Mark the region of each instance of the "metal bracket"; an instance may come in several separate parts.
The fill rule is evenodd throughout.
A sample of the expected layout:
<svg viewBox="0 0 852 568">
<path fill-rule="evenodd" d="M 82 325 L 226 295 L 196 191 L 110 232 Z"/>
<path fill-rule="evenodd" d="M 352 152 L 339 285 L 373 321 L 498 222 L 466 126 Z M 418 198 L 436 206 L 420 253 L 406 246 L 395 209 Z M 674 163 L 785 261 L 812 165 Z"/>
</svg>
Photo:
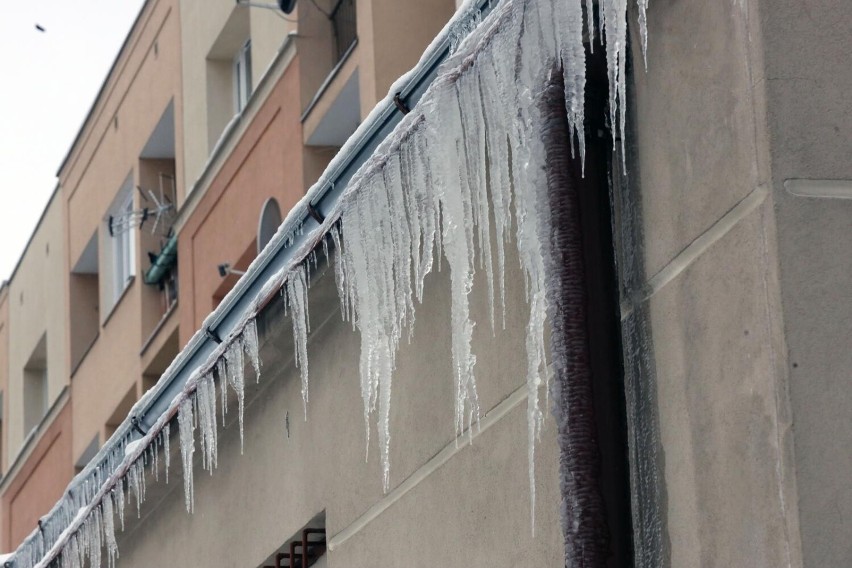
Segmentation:
<svg viewBox="0 0 852 568">
<path fill-rule="evenodd" d="M 131 422 L 133 429 L 140 433 L 142 436 L 146 436 L 147 432 L 142 429 L 140 425 L 140 422 L 136 415 L 131 417 Z"/>
<path fill-rule="evenodd" d="M 401 113 L 405 115 L 410 114 L 411 110 L 401 98 L 401 92 L 394 94 L 393 102 Z"/>
<path fill-rule="evenodd" d="M 209 327 L 205 327 L 204 331 L 206 336 L 218 344 L 222 344 L 222 340 L 216 332 Z"/>
<path fill-rule="evenodd" d="M 325 217 L 309 202 L 307 205 L 309 215 L 321 225 L 325 222 Z"/>
</svg>

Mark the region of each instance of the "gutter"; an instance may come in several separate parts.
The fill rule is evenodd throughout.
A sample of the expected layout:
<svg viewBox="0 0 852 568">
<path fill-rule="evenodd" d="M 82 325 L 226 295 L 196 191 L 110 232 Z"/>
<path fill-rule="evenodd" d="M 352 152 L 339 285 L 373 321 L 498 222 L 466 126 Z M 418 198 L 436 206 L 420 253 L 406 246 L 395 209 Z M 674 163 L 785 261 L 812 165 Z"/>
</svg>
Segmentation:
<svg viewBox="0 0 852 568">
<path fill-rule="evenodd" d="M 211 313 L 154 387 L 135 406 L 131 412 L 143 429 L 147 430 L 165 412 L 174 396 L 182 391 L 183 386 L 194 370 L 206 361 L 218 345 L 207 335 L 206 330 L 225 338 L 234 328 L 266 283 L 288 264 L 293 255 L 321 224 L 311 213 L 311 209 L 320 215 L 333 209 L 353 175 L 401 120 L 403 116 L 394 98 L 411 108 L 418 102 L 436 76 L 438 66 L 448 57 L 453 33 L 459 26 L 491 10 L 492 0 L 468 0 L 467 4 L 457 12 L 434 42 L 428 47 L 417 66 L 392 86 L 390 95 L 380 102 L 337 154 L 318 181 L 293 208 L 272 240 L 256 259 L 215 311 Z M 129 420 L 125 420 L 115 434 L 120 438 L 131 430 Z"/>
<path fill-rule="evenodd" d="M 166 414 L 173 399 L 182 393 L 184 386 L 196 370 L 206 363 L 218 346 L 213 337 L 226 337 L 239 326 L 245 314 L 280 270 L 291 263 L 296 252 L 315 239 L 326 213 L 332 212 L 350 180 L 401 120 L 407 110 L 414 107 L 437 76 L 438 67 L 447 59 L 456 40 L 474 27 L 476 22 L 499 4 L 499 0 L 466 0 L 424 52 L 416 66 L 393 84 L 388 95 L 378 103 L 330 163 L 320 178 L 291 210 L 275 235 L 216 309 L 207 318 L 153 387 L 134 405 L 129 414 L 88 465 L 71 481 L 62 498 L 38 524 L 49 523 L 59 515 L 64 501 L 82 487 L 107 479 L 121 467 L 111 459 L 123 442 L 140 440 Z M 37 527 L 24 542 L 38 538 L 39 529 Z M 54 543 L 47 543 L 45 550 L 50 549 Z"/>
</svg>

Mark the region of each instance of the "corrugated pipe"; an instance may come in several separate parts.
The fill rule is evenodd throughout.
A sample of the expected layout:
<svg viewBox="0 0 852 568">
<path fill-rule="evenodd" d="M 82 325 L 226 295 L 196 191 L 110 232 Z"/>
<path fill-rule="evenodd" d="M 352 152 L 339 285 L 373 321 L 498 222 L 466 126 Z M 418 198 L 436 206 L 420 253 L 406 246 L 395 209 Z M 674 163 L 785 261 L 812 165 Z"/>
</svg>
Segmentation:
<svg viewBox="0 0 852 568">
<path fill-rule="evenodd" d="M 557 69 L 545 86 L 539 106 L 543 121 L 542 133 L 546 159 L 547 192 L 551 229 L 550 242 L 544 244 L 551 253 L 545 256 L 550 284 L 547 290 L 548 316 L 551 322 L 551 345 L 553 372 L 553 410 L 557 423 L 560 454 L 560 486 L 562 494 L 562 517 L 566 568 L 604 568 L 607 564 L 609 536 L 601 487 L 601 460 L 596 431 L 589 345 L 587 303 L 580 207 L 577 174 L 578 168 L 572 167 L 572 138 L 567 119 L 563 74 Z"/>
<path fill-rule="evenodd" d="M 177 236 L 173 235 L 168 241 L 145 274 L 144 279 L 145 284 L 152 285 L 159 284 L 161 280 L 165 277 L 170 269 L 175 265 L 177 258 Z"/>
</svg>

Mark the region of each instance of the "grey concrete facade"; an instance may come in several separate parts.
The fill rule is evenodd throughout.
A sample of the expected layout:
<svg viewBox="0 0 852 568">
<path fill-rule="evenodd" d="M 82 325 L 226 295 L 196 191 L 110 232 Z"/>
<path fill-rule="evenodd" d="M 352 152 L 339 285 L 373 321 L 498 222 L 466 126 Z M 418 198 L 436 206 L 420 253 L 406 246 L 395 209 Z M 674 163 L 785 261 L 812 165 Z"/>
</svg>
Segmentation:
<svg viewBox="0 0 852 568">
<path fill-rule="evenodd" d="M 784 363 L 789 376 L 804 566 L 852 566 L 852 350 L 850 346 L 852 314 L 852 257 L 848 244 L 852 238 L 852 200 L 796 196 L 784 187 L 788 180 L 847 180 L 847 197 L 852 197 L 852 32 L 852 4 L 843 0 L 824 0 L 804 3 L 787 0 L 761 0 L 759 14 L 765 49 L 760 85 L 765 93 L 771 186 L 777 221 L 780 280 L 788 358 Z"/>
<path fill-rule="evenodd" d="M 418 309 L 413 342 L 402 347 L 394 380 L 391 411 L 391 492 L 383 495 L 375 425 L 370 437 L 369 460 L 365 462 L 365 433 L 358 379 L 359 336 L 341 320 L 333 273 L 315 279 L 310 295 L 313 332 L 309 340 L 310 400 L 304 420 L 299 373 L 292 363 L 293 346 L 289 319 L 276 312 L 260 324 L 263 366 L 259 385 L 248 375 L 244 456 L 241 452 L 235 402 L 231 401 L 230 423 L 219 435 L 219 467 L 211 477 L 195 463 L 195 512 L 192 516 L 185 512 L 176 436 L 172 440 L 170 483 L 150 483 L 140 522 L 129 508 L 127 531 L 120 534 L 121 566 L 258 566 L 313 518 L 324 513 L 328 539 L 334 548 L 327 554 L 328 566 L 558 566 L 562 552 L 558 513 L 557 454 L 552 417 L 548 417 L 536 459 L 538 499 L 535 537 L 530 522 L 530 498 L 527 467 L 524 333 L 527 315 L 519 271 L 508 275 L 507 330 L 492 337 L 489 325 L 477 326 L 474 338 L 483 421 L 480 435 L 456 449 L 453 427 L 453 383 L 449 337 L 449 272 L 445 271 L 427 278 L 428 298 Z M 483 282 L 478 282 L 471 315 L 487 323 L 487 301 Z M 375 517 L 364 514 L 376 507 L 387 507 Z"/>
<path fill-rule="evenodd" d="M 844 180 L 852 179 L 852 110 L 848 62 L 852 48 L 852 4 L 840 1 L 803 3 L 784 0 L 753 2 L 662 2 L 650 7 L 648 69 L 635 57 L 635 156 L 630 189 L 643 217 L 645 274 L 632 294 L 650 315 L 650 334 L 654 347 L 652 386 L 655 390 L 659 440 L 657 471 L 661 476 L 663 565 L 677 566 L 847 566 L 852 564 L 852 487 L 849 477 L 852 441 L 849 332 L 852 261 L 846 246 L 852 233 L 852 200 L 795 196 L 784 188 L 789 179 Z M 634 36 L 634 55 L 641 52 Z"/>
</svg>

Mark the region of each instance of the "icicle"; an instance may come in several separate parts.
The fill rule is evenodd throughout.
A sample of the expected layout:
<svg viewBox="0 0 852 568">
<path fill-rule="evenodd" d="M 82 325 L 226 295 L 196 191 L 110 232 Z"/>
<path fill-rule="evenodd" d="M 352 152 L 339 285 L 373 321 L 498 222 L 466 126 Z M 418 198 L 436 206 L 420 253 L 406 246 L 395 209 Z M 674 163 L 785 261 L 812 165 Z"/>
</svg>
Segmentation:
<svg viewBox="0 0 852 568">
<path fill-rule="evenodd" d="M 200 447 L 202 454 L 202 466 L 212 474 L 213 470 L 217 465 L 217 422 L 216 413 L 217 409 L 216 398 L 216 388 L 212 374 L 208 373 L 199 381 L 196 393 L 196 398 L 198 406 L 198 419 L 200 431 Z"/>
<path fill-rule="evenodd" d="M 215 371 L 220 387 L 221 408 L 223 425 L 225 424 L 226 416 L 228 409 L 228 395 L 227 388 L 228 382 L 227 377 L 226 362 L 224 358 L 219 358 L 216 363 L 215 367 Z"/>
<path fill-rule="evenodd" d="M 166 423 L 163 429 L 161 434 L 163 442 L 163 447 L 165 462 L 165 474 L 166 484 L 168 484 L 169 475 L 170 459 L 169 443 L 170 433 L 170 424 Z M 122 529 L 123 531 L 123 524 Z"/>
<path fill-rule="evenodd" d="M 116 500 L 116 504 L 118 511 L 120 523 L 122 533 L 125 529 L 125 493 L 123 481 L 120 480 L 115 490 Z"/>
<path fill-rule="evenodd" d="M 159 434 L 154 440 L 152 444 L 153 450 L 153 466 L 152 464 L 155 479 L 158 483 L 159 479 L 158 459 L 159 451 Z"/>
<path fill-rule="evenodd" d="M 243 350 L 239 341 L 235 340 L 230 344 L 225 352 L 225 358 L 227 365 L 227 372 L 228 382 L 236 394 L 238 403 L 238 417 L 241 447 L 241 455 L 244 448 L 244 416 L 245 386 L 244 365 Z"/>
<path fill-rule="evenodd" d="M 617 139 L 621 140 L 622 159 L 626 160 L 624 153 L 624 145 L 626 102 L 626 33 L 627 29 L 626 16 L 626 0 L 601 0 L 601 8 L 603 12 L 602 29 L 605 34 L 609 85 L 609 113 L 612 126 L 614 146 Z"/>
<path fill-rule="evenodd" d="M 471 416 L 477 420 L 479 415 L 478 398 L 473 370 L 477 357 L 470 351 L 474 324 L 470 317 L 468 296 L 473 286 L 474 264 L 473 208 L 469 177 L 459 156 L 464 156 L 465 135 L 461 121 L 461 112 L 455 97 L 455 89 L 444 89 L 435 99 L 435 120 L 428 130 L 430 153 L 430 165 L 440 198 L 442 215 L 442 234 L 443 250 L 451 272 L 451 341 L 455 380 L 455 427 L 457 436 L 463 432 L 467 405 L 472 410 Z"/>
<path fill-rule="evenodd" d="M 248 357 L 256 376 L 256 382 L 259 383 L 260 375 L 260 369 L 262 365 L 259 354 L 259 344 L 256 320 L 252 318 L 247 323 L 242 333 L 242 341 L 245 352 Z"/>
<path fill-rule="evenodd" d="M 308 292 L 307 275 L 308 269 L 304 264 L 300 264 L 290 273 L 286 283 L 287 297 L 287 302 L 290 308 L 293 333 L 296 365 L 300 369 L 301 381 L 301 390 L 305 420 L 307 420 L 307 406 L 309 398 L 308 385 L 308 368 L 307 343 L 310 326 L 308 306 Z"/>
<path fill-rule="evenodd" d="M 115 565 L 115 560 L 118 556 L 118 550 L 115 533 L 113 501 L 113 493 L 111 492 L 106 494 L 102 502 L 103 508 L 104 530 L 109 566 L 112 567 Z"/>
<path fill-rule="evenodd" d="M 471 223 L 477 228 L 477 248 L 480 268 L 486 268 L 486 289 L 489 301 L 489 319 L 493 335 L 495 331 L 494 304 L 494 272 L 491 242 L 490 205 L 486 184 L 487 176 L 487 162 L 484 114 L 479 73 L 467 73 L 456 82 L 456 92 L 462 133 L 464 156 L 464 175 L 470 178 L 470 195 L 472 215 Z"/>
<path fill-rule="evenodd" d="M 647 71 L 647 41 L 648 37 L 647 14 L 648 0 L 636 0 L 639 13 L 638 15 L 638 19 L 640 30 L 640 35 L 642 47 L 643 59 L 646 71 Z M 626 104 L 622 100 L 621 105 Z"/>
<path fill-rule="evenodd" d="M 195 450 L 194 431 L 193 403 L 191 398 L 186 398 L 180 402 L 178 413 L 178 417 L 180 441 L 180 445 L 183 467 L 185 501 L 185 505 L 188 512 L 192 513 L 194 509 L 193 463 L 193 455 Z"/>
<path fill-rule="evenodd" d="M 349 283 L 346 279 L 345 275 L 347 271 L 344 265 L 345 257 L 343 253 L 340 232 L 338 225 L 333 225 L 329 231 L 334 244 L 335 254 L 335 263 L 334 267 L 335 273 L 335 280 L 341 307 L 341 316 L 343 321 L 352 321 L 354 327 L 354 318 L 351 317 L 350 310 L 352 292 L 351 292 Z"/>
<path fill-rule="evenodd" d="M 594 0 L 586 0 L 586 18 L 588 38 L 591 53 L 594 53 L 595 27 L 594 18 Z"/>
</svg>

